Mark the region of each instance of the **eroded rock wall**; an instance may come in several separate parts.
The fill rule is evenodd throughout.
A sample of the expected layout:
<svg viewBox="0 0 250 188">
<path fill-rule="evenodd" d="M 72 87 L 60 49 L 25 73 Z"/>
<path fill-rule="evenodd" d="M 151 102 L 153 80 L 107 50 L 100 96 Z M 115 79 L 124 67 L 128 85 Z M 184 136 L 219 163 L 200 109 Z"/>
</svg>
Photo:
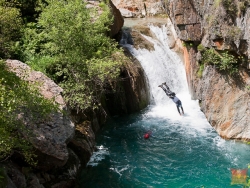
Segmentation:
<svg viewBox="0 0 250 188">
<path fill-rule="evenodd" d="M 219 1 L 203 0 L 205 1 L 193 0 L 169 0 L 166 4 L 166 10 L 174 26 L 179 38 L 187 44 L 184 50 L 185 63 L 187 78 L 189 89 L 193 99 L 199 99 L 201 108 L 210 123 L 223 138 L 243 140 L 250 140 L 250 121 L 249 117 L 250 113 L 250 97 L 248 87 L 250 83 L 249 64 L 250 51 L 249 46 L 250 11 L 249 2 L 236 0 L 229 3 L 223 0 Z M 239 66 L 239 72 L 235 75 L 230 75 L 228 71 L 221 71 L 215 66 L 209 65 L 205 65 L 202 75 L 198 75 L 200 67 L 201 54 L 198 50 L 199 44 L 208 49 L 212 48 L 218 51 L 227 51 L 233 54 L 237 57 L 241 56 L 245 58 L 245 62 L 238 62 Z"/>
<path fill-rule="evenodd" d="M 153 16 L 161 14 L 165 14 L 164 7 L 164 3 L 163 5 L 162 0 L 125 0 L 112 0 L 112 1 L 114 4 L 120 11 L 123 17 L 128 18 L 140 18 L 148 16 Z"/>
<path fill-rule="evenodd" d="M 113 116 L 114 115 L 130 114 L 138 111 L 146 107 L 149 103 L 150 99 L 148 85 L 144 71 L 140 64 L 138 60 L 133 57 L 128 50 L 124 48 L 124 54 L 128 57 L 129 61 L 124 67 L 121 71 L 120 77 L 118 81 L 115 85 L 115 90 L 107 87 L 107 92 L 105 98 L 105 102 L 108 113 Z"/>
</svg>

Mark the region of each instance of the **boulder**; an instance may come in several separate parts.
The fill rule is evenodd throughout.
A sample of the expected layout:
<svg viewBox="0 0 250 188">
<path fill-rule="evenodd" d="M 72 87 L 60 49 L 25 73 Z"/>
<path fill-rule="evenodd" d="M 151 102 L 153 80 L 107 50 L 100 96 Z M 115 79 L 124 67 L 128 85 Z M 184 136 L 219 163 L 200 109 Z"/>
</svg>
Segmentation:
<svg viewBox="0 0 250 188">
<path fill-rule="evenodd" d="M 124 21 L 124 20 L 119 9 L 116 8 L 116 6 L 114 6 L 113 2 L 110 0 L 109 3 L 110 3 L 111 11 L 114 17 L 113 23 L 110 27 L 111 31 L 110 29 L 110 35 L 111 37 L 115 37 L 115 35 L 116 35 L 120 32 L 122 27 L 123 27 Z"/>
<path fill-rule="evenodd" d="M 43 155 L 40 156 L 43 161 L 40 160 L 38 166 L 39 168 L 39 165 L 44 168 L 52 168 L 55 166 L 61 166 L 65 164 L 68 158 L 67 142 L 68 143 L 74 135 L 74 125 L 66 114 L 61 111 L 56 112 L 48 115 L 46 119 L 38 119 L 34 122 L 29 121 L 29 117 L 24 115 L 26 113 L 20 112 L 19 117 L 25 125 L 28 131 L 24 131 L 22 132 L 26 139 L 31 142 L 34 147 Z M 60 110 L 67 110 L 66 105 L 61 95 L 63 90 L 57 85 L 49 78 L 42 73 L 37 71 L 33 71 L 29 66 L 19 61 L 15 60 L 7 60 L 6 63 L 9 68 L 9 70 L 16 73 L 16 75 L 32 84 L 38 84 L 40 93 L 46 98 L 49 99 L 54 99 L 59 106 Z M 30 134 L 26 133 L 30 132 Z"/>
</svg>

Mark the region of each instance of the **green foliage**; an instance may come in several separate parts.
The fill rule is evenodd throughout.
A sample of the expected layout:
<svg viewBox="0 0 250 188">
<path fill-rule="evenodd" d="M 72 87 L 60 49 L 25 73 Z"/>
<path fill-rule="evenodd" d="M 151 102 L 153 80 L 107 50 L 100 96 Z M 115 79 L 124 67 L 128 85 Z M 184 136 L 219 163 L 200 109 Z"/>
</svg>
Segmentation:
<svg viewBox="0 0 250 188">
<path fill-rule="evenodd" d="M 235 16 L 237 12 L 237 7 L 234 2 L 234 0 L 222 0 L 222 3 L 225 8 L 227 12 L 230 16 Z"/>
<path fill-rule="evenodd" d="M 26 29 L 24 37 L 22 41 L 23 51 L 23 56 L 32 67 L 47 73 L 64 88 L 64 98 L 71 107 L 83 110 L 91 107 L 95 108 L 100 105 L 100 98 L 106 81 L 111 80 L 117 77 L 119 73 L 119 69 L 121 62 L 114 58 L 113 54 L 119 54 L 116 42 L 107 36 L 112 19 L 109 10 L 108 6 L 103 3 L 100 5 L 103 9 L 102 15 L 95 9 L 87 9 L 85 4 L 82 0 L 66 1 L 56 1 L 48 0 L 48 6 L 44 8 L 38 20 L 38 25 Z"/>
<path fill-rule="evenodd" d="M 101 2 L 99 5 L 100 7 L 104 9 L 106 6 L 105 2 Z"/>
<path fill-rule="evenodd" d="M 0 161 L 11 155 L 13 151 L 20 153 L 24 156 L 27 162 L 34 164 L 34 154 L 31 146 L 29 142 L 24 139 L 22 133 L 29 134 L 28 130 L 22 122 L 21 116 L 28 117 L 30 122 L 35 122 L 37 118 L 44 118 L 50 113 L 57 110 L 57 107 L 53 103 L 53 101 L 46 100 L 39 93 L 36 86 L 30 87 L 28 83 L 19 79 L 15 74 L 10 72 L 6 69 L 4 61 L 0 61 L 0 70 L 1 68 L 0 77 L 0 133 L 1 137 L 0 142 Z M 22 115 L 17 116 L 22 112 Z"/>
<path fill-rule="evenodd" d="M 193 42 L 189 41 L 183 41 L 182 43 L 184 47 L 185 47 L 189 48 L 193 46 Z M 190 40 L 190 39 L 189 38 L 189 40 Z"/>
<path fill-rule="evenodd" d="M 238 72 L 238 65 L 237 58 L 235 58 L 235 56 L 228 54 L 228 51 L 219 53 L 217 52 L 212 48 L 209 49 L 205 50 L 202 54 L 202 63 L 207 64 L 212 64 L 216 65 L 217 68 L 219 68 L 219 70 L 223 70 L 228 71 L 230 75 L 234 74 Z"/>
<path fill-rule="evenodd" d="M 9 7 L 1 6 L 0 7 L 0 53 L 0 57 L 5 58 L 10 58 L 14 53 L 13 45 L 14 47 L 15 45 L 15 43 L 19 40 L 21 32 L 20 34 L 20 32 L 22 25 L 22 21 L 20 13 L 18 9 Z"/>
<path fill-rule="evenodd" d="M 199 44 L 197 48 L 198 50 L 198 51 L 202 52 L 206 50 L 206 48 L 201 44 Z"/>
<path fill-rule="evenodd" d="M 0 5 L 7 7 L 15 8 L 19 10 L 21 12 L 22 18 L 25 22 L 28 22 L 35 21 L 35 20 L 38 16 L 41 10 L 42 10 L 43 4 L 44 3 L 43 0 L 0 0 Z"/>
</svg>

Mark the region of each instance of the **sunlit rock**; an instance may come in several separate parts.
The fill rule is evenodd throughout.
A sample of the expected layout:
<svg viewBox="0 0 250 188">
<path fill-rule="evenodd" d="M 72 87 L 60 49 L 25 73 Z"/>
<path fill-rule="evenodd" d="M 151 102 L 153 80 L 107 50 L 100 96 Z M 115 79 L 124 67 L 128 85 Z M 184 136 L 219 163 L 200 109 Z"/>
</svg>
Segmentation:
<svg viewBox="0 0 250 188">
<path fill-rule="evenodd" d="M 62 112 L 58 112 L 48 115 L 46 119 L 37 118 L 36 122 L 30 121 L 29 115 L 24 111 L 19 113 L 19 117 L 24 123 L 27 130 L 22 132 L 26 139 L 31 142 L 36 149 L 41 152 L 40 158 L 39 162 L 38 167 L 41 166 L 41 168 L 50 168 L 54 166 L 61 166 L 65 164 L 68 158 L 68 153 L 67 144 L 74 134 L 74 125 L 66 114 Z M 66 105 L 61 95 L 62 89 L 57 85 L 49 78 L 40 72 L 31 70 L 29 66 L 19 61 L 15 60 L 7 60 L 6 62 L 9 70 L 15 72 L 17 76 L 18 76 L 25 80 L 38 85 L 40 93 L 46 98 L 55 100 L 61 110 L 66 109 Z"/>
</svg>

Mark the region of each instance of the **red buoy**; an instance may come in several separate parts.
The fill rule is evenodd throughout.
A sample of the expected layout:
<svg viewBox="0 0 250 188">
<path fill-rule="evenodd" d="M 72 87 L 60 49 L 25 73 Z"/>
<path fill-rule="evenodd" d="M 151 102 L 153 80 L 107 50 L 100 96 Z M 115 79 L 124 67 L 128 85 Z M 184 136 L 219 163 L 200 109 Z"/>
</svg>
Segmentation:
<svg viewBox="0 0 250 188">
<path fill-rule="evenodd" d="M 149 135 L 151 134 L 147 133 L 145 134 L 144 135 L 144 139 L 147 139 L 151 136 Z"/>
</svg>

